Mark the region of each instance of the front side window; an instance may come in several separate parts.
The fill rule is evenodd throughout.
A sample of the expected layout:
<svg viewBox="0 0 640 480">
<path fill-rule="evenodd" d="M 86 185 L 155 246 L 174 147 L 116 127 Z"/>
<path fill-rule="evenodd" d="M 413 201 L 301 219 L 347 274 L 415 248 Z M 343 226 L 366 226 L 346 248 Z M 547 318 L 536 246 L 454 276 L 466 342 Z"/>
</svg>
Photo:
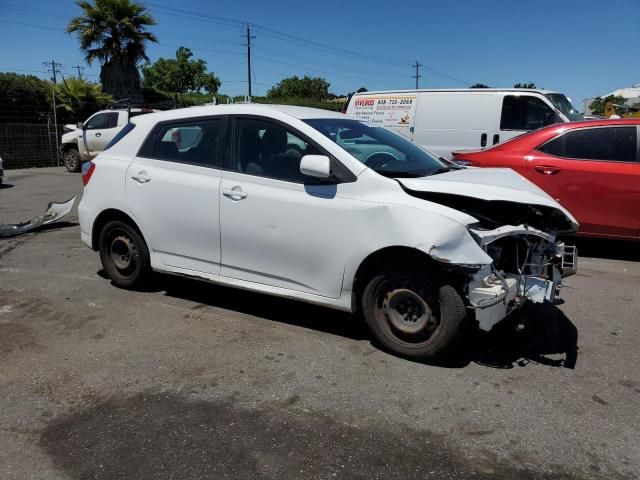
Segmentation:
<svg viewBox="0 0 640 480">
<path fill-rule="evenodd" d="M 355 119 L 323 118 L 306 120 L 305 122 L 326 136 L 349 153 L 355 158 L 381 175 L 392 177 L 421 177 L 443 172 L 451 168 L 425 150 L 408 140 L 404 137 L 385 128 L 377 126 Z"/>
<path fill-rule="evenodd" d="M 152 158 L 182 163 L 206 166 L 217 166 L 216 158 L 221 122 L 217 119 L 180 122 L 163 125 L 156 134 L 151 156 Z"/>
<path fill-rule="evenodd" d="M 88 130 L 103 129 L 107 128 L 110 113 L 105 112 L 105 113 L 98 114 L 92 117 L 87 121 L 86 128 Z"/>
<path fill-rule="evenodd" d="M 592 128 L 570 131 L 540 147 L 539 150 L 552 155 L 565 158 L 590 160 L 632 162 L 638 161 L 637 156 L 637 128 L 633 127 L 610 127 Z"/>
<path fill-rule="evenodd" d="M 557 116 L 551 108 L 539 98 L 528 95 L 506 95 L 503 100 L 500 128 L 502 130 L 517 130 L 526 131 L 533 130 L 559 122 Z"/>
<path fill-rule="evenodd" d="M 279 124 L 253 119 L 240 118 L 235 121 L 234 134 L 235 155 L 234 160 L 234 169 L 240 172 L 252 175 L 267 177 L 290 182 L 303 183 L 309 179 L 300 172 L 300 161 L 304 155 L 322 154 L 316 147 Z"/>
</svg>

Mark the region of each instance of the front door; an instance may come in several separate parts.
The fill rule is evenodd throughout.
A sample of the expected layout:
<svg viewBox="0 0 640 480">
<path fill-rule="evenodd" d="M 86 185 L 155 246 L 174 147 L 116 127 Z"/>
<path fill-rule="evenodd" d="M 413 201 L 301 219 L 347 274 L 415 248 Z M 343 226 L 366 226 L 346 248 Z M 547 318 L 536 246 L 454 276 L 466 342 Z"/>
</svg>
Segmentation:
<svg viewBox="0 0 640 480">
<path fill-rule="evenodd" d="M 302 135 L 278 123 L 260 118 L 238 117 L 234 121 L 231 169 L 223 171 L 220 200 L 222 249 L 221 276 L 334 298 L 340 296 L 348 243 L 345 238 L 350 230 L 346 222 L 349 201 L 338 196 L 340 185 L 316 182 L 300 173 L 300 160 L 304 154 L 324 154 Z"/>
<path fill-rule="evenodd" d="M 529 178 L 554 198 L 574 215 L 580 224 L 580 232 L 598 235 L 637 236 L 640 225 L 640 165 L 638 161 L 637 126 L 612 126 L 571 130 L 539 147 L 526 157 Z"/>
<path fill-rule="evenodd" d="M 219 189 L 221 177 L 221 165 L 218 146 L 223 131 L 224 119 L 213 117 L 167 122 L 157 127 L 143 147 L 140 153 L 128 167 L 126 179 L 126 189 L 128 204 L 141 225 L 150 249 L 162 265 L 182 269 L 187 272 L 200 272 L 216 275 L 220 272 Z"/>
<path fill-rule="evenodd" d="M 119 112 L 115 111 L 113 112 L 105 112 L 99 113 L 89 118 L 84 127 L 84 146 L 89 157 L 93 157 L 105 150 L 106 145 L 110 142 L 119 131 L 117 127 L 118 122 Z"/>
<path fill-rule="evenodd" d="M 505 95 L 502 100 L 502 105 L 500 121 L 500 130 L 490 138 L 491 144 L 500 143 L 530 131 L 538 129 L 561 121 L 550 106 L 541 99 L 535 96 L 520 93 Z"/>
</svg>

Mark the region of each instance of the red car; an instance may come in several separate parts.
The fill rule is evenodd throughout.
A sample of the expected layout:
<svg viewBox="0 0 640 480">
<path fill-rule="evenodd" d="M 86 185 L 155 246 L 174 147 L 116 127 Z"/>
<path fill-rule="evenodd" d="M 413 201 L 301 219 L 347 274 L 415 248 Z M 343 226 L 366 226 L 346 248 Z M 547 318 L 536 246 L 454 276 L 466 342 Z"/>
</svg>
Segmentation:
<svg viewBox="0 0 640 480">
<path fill-rule="evenodd" d="M 537 130 L 484 150 L 454 152 L 453 161 L 463 165 L 482 167 L 508 167 L 516 171 L 540 187 L 572 213 L 580 223 L 579 235 L 586 236 L 640 240 L 640 119 L 622 119 L 618 120 L 596 120 L 557 124 Z"/>
</svg>

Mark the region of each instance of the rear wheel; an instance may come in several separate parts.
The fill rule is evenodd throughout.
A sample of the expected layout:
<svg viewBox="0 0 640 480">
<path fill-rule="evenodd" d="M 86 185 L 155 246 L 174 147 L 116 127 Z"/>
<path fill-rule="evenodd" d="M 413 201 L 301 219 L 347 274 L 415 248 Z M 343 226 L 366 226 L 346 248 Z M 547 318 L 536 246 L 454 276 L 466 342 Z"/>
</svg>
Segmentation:
<svg viewBox="0 0 640 480">
<path fill-rule="evenodd" d="M 150 272 L 149 252 L 145 242 L 137 230 L 127 223 L 120 221 L 110 221 L 102 229 L 99 239 L 99 249 L 102 265 L 114 285 L 123 288 L 133 288 L 141 286 Z"/>
<path fill-rule="evenodd" d="M 455 288 L 440 281 L 437 277 L 410 267 L 396 268 L 375 275 L 370 279 L 362 295 L 362 306 L 365 319 L 375 338 L 385 347 L 391 351 L 405 357 L 427 360 L 432 360 L 441 356 L 451 348 L 459 336 L 466 314 L 465 304 Z"/>
<path fill-rule="evenodd" d="M 66 168 L 69 172 L 79 172 L 81 168 L 81 160 L 79 152 L 76 148 L 71 147 L 64 150 L 63 154 L 63 158 L 64 164 Z"/>
</svg>

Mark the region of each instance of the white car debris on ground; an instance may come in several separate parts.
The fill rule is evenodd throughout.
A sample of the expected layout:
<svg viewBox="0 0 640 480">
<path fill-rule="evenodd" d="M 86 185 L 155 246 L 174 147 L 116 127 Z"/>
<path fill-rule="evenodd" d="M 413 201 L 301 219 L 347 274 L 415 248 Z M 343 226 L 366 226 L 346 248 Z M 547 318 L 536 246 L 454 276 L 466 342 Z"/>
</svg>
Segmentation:
<svg viewBox="0 0 640 480">
<path fill-rule="evenodd" d="M 453 346 L 470 311 L 485 331 L 526 302 L 552 301 L 560 290 L 562 278 L 575 270 L 575 251 L 567 250 L 557 234 L 576 232 L 578 225 L 573 216 L 539 188 L 509 169 L 466 169 L 444 161 L 401 136 L 383 128 L 333 112 L 289 106 L 231 105 L 178 110 L 136 117 L 109 149 L 83 167 L 84 194 L 79 206 L 82 242 L 100 253 L 104 269 L 116 286 L 132 288 L 143 283 L 150 270 L 194 277 L 218 283 L 304 301 L 350 312 L 361 310 L 373 334 L 384 347 L 403 356 L 425 359 L 436 359 Z"/>
<path fill-rule="evenodd" d="M 59 203 L 53 202 L 49 203 L 44 214 L 28 221 L 14 224 L 0 224 L 0 238 L 15 236 L 32 231 L 44 226 L 53 224 L 59 221 L 71 212 L 76 199 L 75 196 L 64 202 Z"/>
</svg>

